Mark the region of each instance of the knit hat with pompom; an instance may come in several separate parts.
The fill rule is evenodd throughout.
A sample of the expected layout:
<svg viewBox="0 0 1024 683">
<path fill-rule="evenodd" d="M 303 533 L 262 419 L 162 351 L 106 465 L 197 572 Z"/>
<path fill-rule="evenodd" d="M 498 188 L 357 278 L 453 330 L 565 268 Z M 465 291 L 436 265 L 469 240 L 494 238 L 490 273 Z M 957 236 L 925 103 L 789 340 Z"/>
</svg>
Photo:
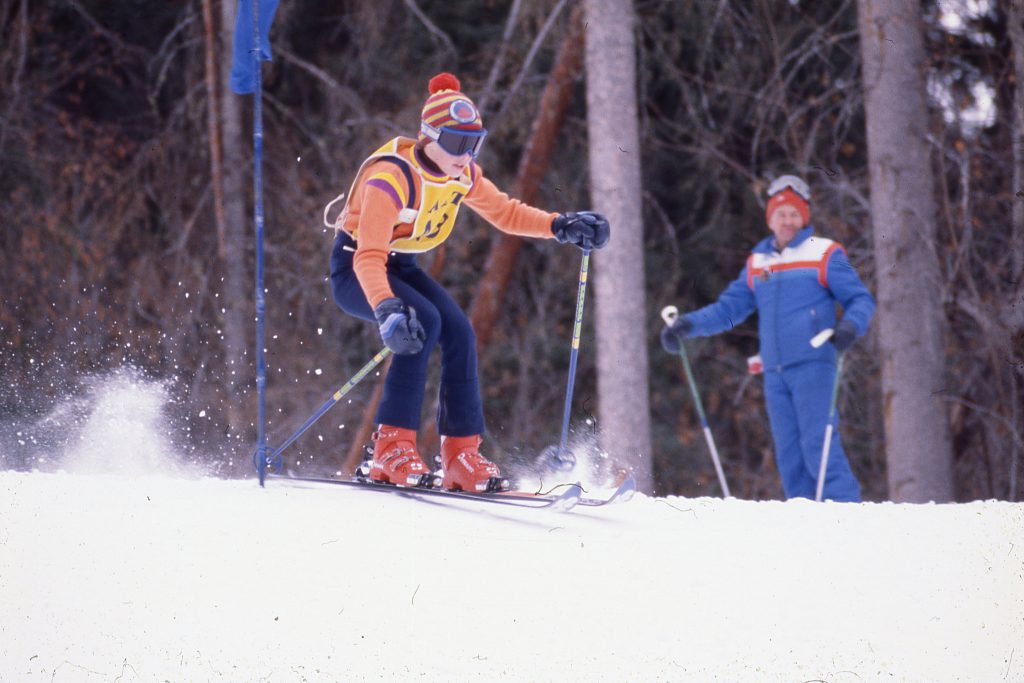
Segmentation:
<svg viewBox="0 0 1024 683">
<path fill-rule="evenodd" d="M 419 135 L 421 140 L 427 137 L 422 128 L 428 126 L 436 129 L 451 127 L 459 130 L 478 131 L 483 128 L 483 122 L 478 109 L 471 99 L 460 90 L 461 85 L 458 79 L 450 73 L 443 72 L 431 78 L 428 84 L 430 95 L 425 102 L 421 114 L 421 129 Z"/>
</svg>

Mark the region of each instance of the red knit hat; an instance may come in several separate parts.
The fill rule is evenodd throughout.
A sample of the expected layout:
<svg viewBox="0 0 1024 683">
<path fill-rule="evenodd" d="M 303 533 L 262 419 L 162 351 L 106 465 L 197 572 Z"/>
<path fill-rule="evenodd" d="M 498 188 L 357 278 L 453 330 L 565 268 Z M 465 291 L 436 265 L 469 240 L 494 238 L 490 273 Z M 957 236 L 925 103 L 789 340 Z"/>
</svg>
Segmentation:
<svg viewBox="0 0 1024 683">
<path fill-rule="evenodd" d="M 770 222 L 771 217 L 775 210 L 784 205 L 790 205 L 797 209 L 801 216 L 804 226 L 808 224 L 810 219 L 809 204 L 795 192 L 791 189 L 787 188 L 771 197 L 767 203 L 766 212 L 766 222 Z"/>
<path fill-rule="evenodd" d="M 772 215 L 780 206 L 789 205 L 797 209 L 802 218 L 802 223 L 805 227 L 809 222 L 809 203 L 811 199 L 811 192 L 807 182 L 798 176 L 786 174 L 775 178 L 769 186 L 767 192 L 769 199 L 766 208 L 766 222 L 770 223 Z"/>
<path fill-rule="evenodd" d="M 431 136 L 426 135 L 423 128 L 428 127 L 435 129 L 446 127 L 469 131 L 479 131 L 483 129 L 482 119 L 478 109 L 469 97 L 460 91 L 461 86 L 459 80 L 451 73 L 443 72 L 431 78 L 428 84 L 430 94 L 423 107 L 421 114 L 421 129 L 418 138 L 423 139 Z"/>
</svg>

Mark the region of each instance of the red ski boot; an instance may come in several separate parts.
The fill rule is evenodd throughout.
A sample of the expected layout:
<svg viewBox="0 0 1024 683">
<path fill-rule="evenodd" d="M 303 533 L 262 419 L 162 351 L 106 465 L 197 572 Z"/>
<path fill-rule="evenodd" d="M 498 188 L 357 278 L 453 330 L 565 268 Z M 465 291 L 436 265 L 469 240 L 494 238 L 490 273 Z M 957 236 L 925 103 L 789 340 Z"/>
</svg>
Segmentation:
<svg viewBox="0 0 1024 683">
<path fill-rule="evenodd" d="M 441 449 L 441 459 L 444 472 L 443 485 L 446 489 L 474 492 L 497 491 L 506 490 L 510 487 L 508 481 L 502 478 L 498 467 L 479 453 L 479 447 L 482 441 L 479 435 L 465 437 L 442 436 Z"/>
<path fill-rule="evenodd" d="M 405 486 L 430 486 L 433 479 L 427 467 L 417 450 L 416 443 L 417 431 L 381 424 L 372 436 L 374 446 L 372 459 L 370 463 L 369 478 L 374 481 L 383 482 Z"/>
</svg>

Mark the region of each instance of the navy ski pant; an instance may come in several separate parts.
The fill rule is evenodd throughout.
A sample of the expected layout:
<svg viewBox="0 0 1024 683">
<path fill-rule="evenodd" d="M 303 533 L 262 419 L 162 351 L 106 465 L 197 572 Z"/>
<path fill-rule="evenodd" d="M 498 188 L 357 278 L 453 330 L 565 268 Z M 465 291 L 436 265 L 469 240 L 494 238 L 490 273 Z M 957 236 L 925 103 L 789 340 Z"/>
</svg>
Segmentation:
<svg viewBox="0 0 1024 683">
<path fill-rule="evenodd" d="M 786 498 L 802 497 L 814 499 L 823 446 L 836 367 L 834 363 L 814 361 L 792 366 L 779 371 L 775 370 L 765 372 L 765 397 L 775 448 L 776 460 Z M 822 498 L 838 501 L 857 502 L 861 501 L 859 484 L 851 469 L 838 435 L 838 413 L 832 434 Z"/>
<path fill-rule="evenodd" d="M 439 408 L 437 419 L 438 433 L 447 436 L 470 436 L 484 433 L 485 428 L 477 369 L 476 337 L 468 318 L 444 288 L 418 266 L 414 254 L 391 253 L 387 262 L 388 282 L 394 294 L 415 311 L 426 332 L 426 341 L 421 352 L 414 355 L 395 355 L 385 379 L 383 395 L 376 414 L 377 423 L 415 430 L 419 429 L 430 355 L 439 342 L 441 349 L 441 370 Z M 373 313 L 352 268 L 355 244 L 347 234 L 339 233 L 335 241 L 331 259 L 331 282 L 334 299 L 339 307 L 349 315 L 376 323 Z"/>
</svg>

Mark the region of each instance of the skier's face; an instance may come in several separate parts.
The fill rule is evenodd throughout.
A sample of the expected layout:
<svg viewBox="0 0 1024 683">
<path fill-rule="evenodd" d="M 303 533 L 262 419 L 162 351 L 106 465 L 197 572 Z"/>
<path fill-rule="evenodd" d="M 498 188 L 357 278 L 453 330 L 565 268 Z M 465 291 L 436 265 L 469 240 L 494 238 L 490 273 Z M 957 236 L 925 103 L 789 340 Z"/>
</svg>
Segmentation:
<svg viewBox="0 0 1024 683">
<path fill-rule="evenodd" d="M 778 245 L 780 249 L 788 245 L 799 231 L 803 228 L 803 219 L 797 208 L 784 203 L 773 212 L 769 220 L 769 228 L 774 234 Z"/>
<path fill-rule="evenodd" d="M 435 141 L 431 141 L 425 146 L 424 150 L 427 155 L 438 167 L 448 177 L 456 178 L 462 175 L 472 159 L 472 155 L 468 152 L 464 154 L 456 156 L 448 153 Z"/>
</svg>

